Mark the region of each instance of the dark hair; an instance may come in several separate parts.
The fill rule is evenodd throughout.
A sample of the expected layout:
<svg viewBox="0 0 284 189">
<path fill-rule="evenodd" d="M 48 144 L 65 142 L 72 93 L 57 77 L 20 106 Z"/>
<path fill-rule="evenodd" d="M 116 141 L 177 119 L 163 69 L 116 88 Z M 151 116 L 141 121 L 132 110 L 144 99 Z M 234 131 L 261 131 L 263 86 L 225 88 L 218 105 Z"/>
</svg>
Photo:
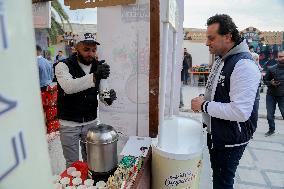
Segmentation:
<svg viewBox="0 0 284 189">
<path fill-rule="evenodd" d="M 237 42 L 239 42 L 241 38 L 240 34 L 237 28 L 237 27 L 230 16 L 225 14 L 217 14 L 214 16 L 210 17 L 207 21 L 207 26 L 217 23 L 219 23 L 219 28 L 218 33 L 221 35 L 225 35 L 231 33 L 232 35 L 232 41 Z"/>
<path fill-rule="evenodd" d="M 42 52 L 42 48 L 38 45 L 36 45 L 36 49 L 38 52 Z"/>
<path fill-rule="evenodd" d="M 255 46 L 251 45 L 250 44 L 249 49 L 254 49 L 254 47 Z"/>
<path fill-rule="evenodd" d="M 63 51 L 61 50 L 57 51 L 63 53 Z"/>
</svg>

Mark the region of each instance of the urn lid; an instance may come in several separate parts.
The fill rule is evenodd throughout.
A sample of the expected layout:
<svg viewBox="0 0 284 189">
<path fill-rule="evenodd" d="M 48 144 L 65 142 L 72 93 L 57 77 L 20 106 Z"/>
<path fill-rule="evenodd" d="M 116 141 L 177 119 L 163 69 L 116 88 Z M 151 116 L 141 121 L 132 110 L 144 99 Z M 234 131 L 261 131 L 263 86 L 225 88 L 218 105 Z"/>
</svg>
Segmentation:
<svg viewBox="0 0 284 189">
<path fill-rule="evenodd" d="M 114 128 L 112 126 L 104 124 L 100 124 L 95 127 L 90 128 L 87 133 L 86 141 L 87 143 L 98 144 L 108 144 L 114 142 L 118 140 L 118 135 Z"/>
</svg>

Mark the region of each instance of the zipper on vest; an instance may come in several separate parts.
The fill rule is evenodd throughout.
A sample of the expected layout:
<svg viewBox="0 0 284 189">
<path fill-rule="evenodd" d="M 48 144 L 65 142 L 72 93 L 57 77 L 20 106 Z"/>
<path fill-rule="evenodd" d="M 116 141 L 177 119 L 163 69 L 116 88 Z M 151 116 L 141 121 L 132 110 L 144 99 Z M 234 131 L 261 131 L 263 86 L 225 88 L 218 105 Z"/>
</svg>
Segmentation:
<svg viewBox="0 0 284 189">
<path fill-rule="evenodd" d="M 237 122 L 238 128 L 241 134 L 242 131 L 241 127 L 239 123 L 240 122 Z"/>
</svg>

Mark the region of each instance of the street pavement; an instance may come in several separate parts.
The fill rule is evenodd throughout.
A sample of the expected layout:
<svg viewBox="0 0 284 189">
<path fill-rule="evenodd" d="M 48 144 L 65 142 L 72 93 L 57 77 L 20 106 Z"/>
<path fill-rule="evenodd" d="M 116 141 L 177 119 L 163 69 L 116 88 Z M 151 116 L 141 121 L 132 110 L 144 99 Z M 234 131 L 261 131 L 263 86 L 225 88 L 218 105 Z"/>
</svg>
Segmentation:
<svg viewBox="0 0 284 189">
<path fill-rule="evenodd" d="M 245 151 L 236 173 L 234 189 L 284 189 L 284 123 L 279 110 L 277 107 L 276 116 L 276 133 L 269 137 L 265 137 L 264 134 L 268 130 L 268 126 L 266 116 L 265 93 L 261 94 L 260 104 L 258 126 L 253 138 L 250 142 Z M 183 91 L 184 107 L 180 109 L 180 115 L 197 119 L 201 121 L 201 113 L 193 113 L 190 109 L 190 103 L 191 99 L 204 92 L 204 87 L 197 87 L 183 86 L 182 91 Z M 212 172 L 210 167 L 209 154 L 205 145 L 203 156 L 203 165 L 200 189 L 212 189 Z"/>
</svg>

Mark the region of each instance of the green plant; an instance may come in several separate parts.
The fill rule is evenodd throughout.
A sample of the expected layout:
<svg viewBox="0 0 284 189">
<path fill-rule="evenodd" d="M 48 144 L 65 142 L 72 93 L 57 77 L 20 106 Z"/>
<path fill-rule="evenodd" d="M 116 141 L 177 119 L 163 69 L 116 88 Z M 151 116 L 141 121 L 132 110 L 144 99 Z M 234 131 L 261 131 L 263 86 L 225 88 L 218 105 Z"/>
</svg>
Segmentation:
<svg viewBox="0 0 284 189">
<path fill-rule="evenodd" d="M 64 26 L 64 22 L 67 22 L 69 26 L 71 31 L 72 31 L 72 29 L 71 25 L 69 21 L 69 17 L 67 13 L 66 13 L 62 7 L 62 6 L 58 0 L 52 0 L 51 5 L 53 9 L 51 19 L 51 28 L 47 29 L 49 34 L 50 39 L 52 43 L 52 44 L 56 44 L 57 40 L 57 36 L 59 35 L 63 35 L 65 31 Z M 56 13 L 57 14 L 58 15 L 61 21 L 61 25 L 55 18 Z"/>
</svg>

